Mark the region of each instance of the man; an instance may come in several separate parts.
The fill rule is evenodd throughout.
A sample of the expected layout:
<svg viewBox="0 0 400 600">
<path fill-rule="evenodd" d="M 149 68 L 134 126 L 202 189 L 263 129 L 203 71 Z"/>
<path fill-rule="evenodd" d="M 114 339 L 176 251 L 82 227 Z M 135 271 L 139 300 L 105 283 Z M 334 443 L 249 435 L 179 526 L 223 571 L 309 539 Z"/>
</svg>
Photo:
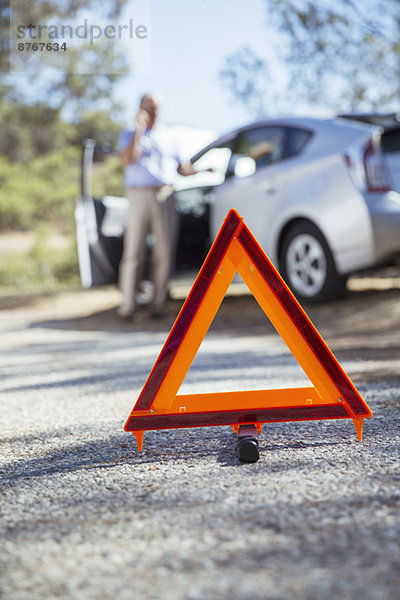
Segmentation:
<svg viewBox="0 0 400 600">
<path fill-rule="evenodd" d="M 182 163 L 176 144 L 168 128 L 158 126 L 159 100 L 155 94 L 145 94 L 140 101 L 140 107 L 136 117 L 136 129 L 132 131 L 124 131 L 121 135 L 119 144 L 121 161 L 124 167 L 124 184 L 129 205 L 122 260 L 120 265 L 119 284 L 123 297 L 122 303 L 118 311 L 119 316 L 124 319 L 131 319 L 135 311 L 135 293 L 141 257 L 149 224 L 155 239 L 153 250 L 153 272 L 154 294 L 152 306 L 152 317 L 160 317 L 163 313 L 167 297 L 167 287 L 171 258 L 171 240 L 166 200 L 172 192 L 172 185 L 177 172 L 183 175 L 191 175 L 195 173 L 190 163 Z"/>
</svg>

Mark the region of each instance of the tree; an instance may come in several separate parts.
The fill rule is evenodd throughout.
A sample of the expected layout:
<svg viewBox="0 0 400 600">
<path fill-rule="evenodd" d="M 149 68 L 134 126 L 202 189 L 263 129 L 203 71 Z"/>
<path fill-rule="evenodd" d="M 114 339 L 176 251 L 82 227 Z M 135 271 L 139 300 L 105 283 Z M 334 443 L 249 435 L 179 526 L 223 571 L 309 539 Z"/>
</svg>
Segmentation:
<svg viewBox="0 0 400 600">
<path fill-rule="evenodd" d="M 46 68 L 44 74 L 16 76 L 9 69 L 10 46 L 10 2 L 0 1 L 0 126 L 2 133 L 0 141 L 0 153 L 6 156 L 9 160 L 27 162 L 36 157 L 71 144 L 79 145 L 84 137 L 90 135 L 115 145 L 117 134 L 118 106 L 112 98 L 112 87 L 126 70 L 125 58 L 114 44 L 92 44 L 86 39 L 80 40 L 63 53 L 61 68 Z M 37 28 L 39 24 L 46 27 L 51 23 L 78 23 L 83 10 L 89 10 L 99 19 L 106 19 L 111 23 L 116 20 L 127 0 L 63 0 L 57 3 L 46 0 L 12 0 L 12 24 L 19 23 L 27 28 L 30 24 Z M 22 60 L 36 60 L 37 53 L 29 58 L 23 56 Z M 79 74 L 83 71 L 91 74 Z"/>
<path fill-rule="evenodd" d="M 400 86 L 400 0 L 338 0 L 334 3 L 324 0 L 265 0 L 269 24 L 277 30 L 280 36 L 279 47 L 269 48 L 285 65 L 290 77 L 289 83 L 281 94 L 281 106 L 287 107 L 300 100 L 336 111 L 348 111 L 389 110 L 398 107 Z M 242 77 L 246 68 L 240 61 L 241 50 L 236 55 L 228 57 L 221 76 L 232 94 L 250 108 L 254 105 L 254 95 L 258 94 L 259 86 L 248 87 L 248 95 L 239 94 L 233 83 Z M 265 70 L 269 68 L 270 58 L 253 56 L 253 60 L 263 61 Z M 229 65 L 234 66 L 232 78 L 227 80 L 224 73 Z M 263 103 L 268 106 L 268 97 Z M 257 70 L 253 79 L 258 77 Z"/>
<path fill-rule="evenodd" d="M 128 0 L 109 0 L 105 3 L 101 0 L 63 0 L 59 2 L 50 2 L 46 0 L 13 0 L 11 13 L 9 3 L 2 0 L 0 6 L 0 27 L 1 31 L 0 58 L 1 84 L 0 97 L 5 97 L 10 91 L 10 80 L 13 87 L 18 89 L 20 99 L 25 97 L 28 101 L 30 96 L 55 108 L 60 108 L 68 104 L 76 112 L 100 100 L 112 109 L 110 90 L 114 82 L 126 72 L 127 64 L 124 57 L 112 43 L 92 44 L 84 37 L 79 45 L 76 39 L 66 52 L 52 53 L 55 61 L 53 68 L 46 67 L 43 73 L 24 77 L 22 87 L 19 79 L 14 77 L 8 72 L 10 49 L 9 45 L 10 19 L 11 14 L 12 35 L 15 35 L 15 27 L 18 23 L 24 36 L 23 41 L 30 41 L 30 35 L 34 35 L 40 25 L 45 33 L 40 36 L 40 42 L 52 42 L 51 36 L 46 38 L 46 29 L 56 23 L 70 26 L 81 15 L 91 11 L 97 19 L 106 18 L 112 23 Z M 17 55 L 14 46 L 12 50 L 14 60 L 19 60 L 29 64 L 40 64 L 40 60 L 46 52 L 38 52 L 33 55 Z M 34 94 L 26 94 L 27 82 L 34 88 Z M 57 58 L 62 58 L 62 64 L 57 64 Z M 82 70 L 82 65 L 87 65 L 86 69 Z M 31 34 L 28 27 L 32 27 Z"/>
<path fill-rule="evenodd" d="M 268 83 L 270 79 L 268 66 L 265 60 L 257 56 L 250 46 L 245 45 L 238 51 L 227 57 L 225 66 L 221 72 L 220 77 L 223 83 L 227 86 L 234 97 L 242 103 L 245 104 L 251 113 L 259 117 L 265 116 L 268 112 L 267 107 L 272 99 L 272 90 Z"/>
<path fill-rule="evenodd" d="M 10 71 L 10 2 L 0 1 L 0 233 L 7 229 L 36 230 L 36 243 L 28 253 L 17 253 L 0 262 L 0 284 L 49 284 L 56 281 L 76 280 L 78 271 L 74 230 L 74 207 L 79 188 L 80 146 L 84 137 L 94 137 L 100 142 L 115 145 L 120 127 L 118 123 L 118 107 L 112 98 L 112 86 L 124 74 L 126 67 L 125 58 L 116 44 L 92 44 L 85 38 L 71 45 L 63 56 L 62 65 L 44 66 L 44 71 L 34 75 L 16 75 Z M 79 22 L 82 10 L 90 11 L 95 22 L 115 22 L 127 0 L 61 0 L 54 2 L 47 0 L 12 0 L 13 18 L 29 32 L 31 26 Z M 121 165 L 113 156 L 101 172 L 101 193 L 121 194 L 122 180 Z M 57 251 L 46 243 L 49 232 L 56 232 L 70 248 Z M 37 53 L 29 57 L 20 57 L 43 65 Z"/>
</svg>

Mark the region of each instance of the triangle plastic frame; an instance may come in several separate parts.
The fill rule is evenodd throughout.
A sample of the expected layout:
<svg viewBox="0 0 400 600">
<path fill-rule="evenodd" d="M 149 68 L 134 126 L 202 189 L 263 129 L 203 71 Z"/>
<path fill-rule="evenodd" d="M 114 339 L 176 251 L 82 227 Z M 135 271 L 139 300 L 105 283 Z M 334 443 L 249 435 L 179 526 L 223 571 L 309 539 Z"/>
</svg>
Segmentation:
<svg viewBox="0 0 400 600">
<path fill-rule="evenodd" d="M 230 425 L 236 431 L 243 424 L 254 424 L 260 432 L 262 425 L 269 422 L 351 418 L 355 424 L 358 440 L 362 438 L 363 419 L 373 416 L 371 411 L 299 304 L 238 213 L 232 209 L 228 214 L 160 353 L 138 399 L 129 416 L 124 429 L 134 433 L 140 451 L 142 447 L 144 431 L 173 428 Z M 236 273 L 238 272 L 312 383 L 311 387 L 178 395 L 178 391 Z"/>
</svg>

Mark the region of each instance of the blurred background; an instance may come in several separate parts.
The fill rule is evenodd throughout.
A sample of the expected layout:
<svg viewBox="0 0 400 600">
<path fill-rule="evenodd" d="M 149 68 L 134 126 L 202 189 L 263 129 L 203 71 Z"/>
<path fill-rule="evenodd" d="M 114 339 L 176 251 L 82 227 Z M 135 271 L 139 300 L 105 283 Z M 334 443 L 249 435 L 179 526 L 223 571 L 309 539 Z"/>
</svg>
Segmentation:
<svg viewBox="0 0 400 600">
<path fill-rule="evenodd" d="M 80 191 L 80 166 L 82 142 L 91 137 L 99 144 L 115 147 L 121 129 L 132 125 L 139 98 L 146 91 L 157 90 L 163 98 L 162 121 L 177 128 L 183 151 L 189 157 L 216 136 L 257 119 L 286 116 L 331 116 L 344 113 L 394 113 L 399 112 L 400 58 L 400 6 L 398 0 L 318 0 L 204 0 L 200 2 L 149 0 L 141 8 L 146 19 L 148 52 L 145 57 L 133 52 L 128 39 L 114 43 L 92 44 L 86 39 L 75 39 L 58 63 L 49 64 L 35 56 L 17 53 L 10 31 L 10 20 L 27 28 L 56 22 L 78 24 L 85 19 L 92 23 L 138 23 L 139 0 L 65 0 L 55 3 L 39 0 L 27 2 L 1 2 L 0 93 L 0 286 L 35 287 L 45 289 L 80 286 L 74 215 L 75 200 Z M 122 196 L 122 171 L 116 156 L 94 166 L 93 194 Z"/>
</svg>

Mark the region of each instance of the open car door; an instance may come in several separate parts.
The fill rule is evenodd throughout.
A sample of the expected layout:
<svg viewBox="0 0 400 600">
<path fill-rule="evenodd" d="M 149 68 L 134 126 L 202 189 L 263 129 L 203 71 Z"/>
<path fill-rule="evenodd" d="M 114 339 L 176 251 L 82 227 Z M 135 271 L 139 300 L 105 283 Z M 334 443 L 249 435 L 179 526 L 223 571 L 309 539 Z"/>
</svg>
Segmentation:
<svg viewBox="0 0 400 600">
<path fill-rule="evenodd" d="M 75 214 L 78 254 L 81 281 L 84 288 L 118 283 L 118 269 L 122 254 L 124 227 L 128 205 L 125 197 L 105 196 L 99 200 L 92 197 L 92 168 L 94 160 L 100 160 L 106 154 L 112 152 L 108 148 L 96 146 L 95 141 L 88 138 L 83 144 L 81 174 L 81 193 L 77 198 L 75 210 Z"/>
</svg>

